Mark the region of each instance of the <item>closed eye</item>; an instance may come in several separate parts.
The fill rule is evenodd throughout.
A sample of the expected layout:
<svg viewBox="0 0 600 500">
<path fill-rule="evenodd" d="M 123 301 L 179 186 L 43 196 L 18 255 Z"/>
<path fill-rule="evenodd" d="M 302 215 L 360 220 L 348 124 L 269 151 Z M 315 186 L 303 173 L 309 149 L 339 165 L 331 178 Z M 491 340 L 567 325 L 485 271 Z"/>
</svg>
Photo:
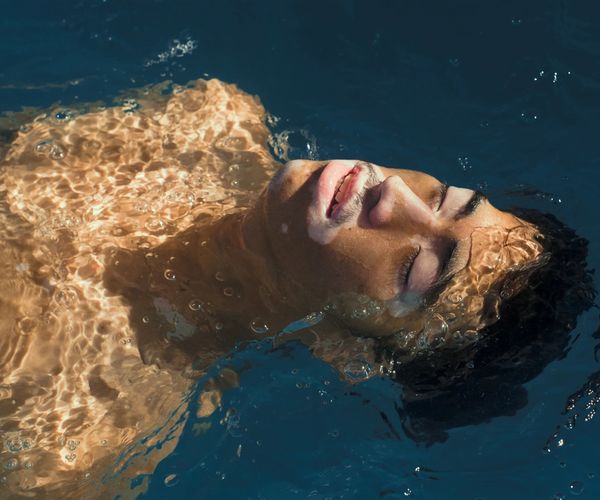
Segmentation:
<svg viewBox="0 0 600 500">
<path fill-rule="evenodd" d="M 455 220 L 458 220 L 466 217 L 474 213 L 475 211 L 481 204 L 485 199 L 484 195 L 481 192 L 475 191 L 470 199 L 460 211 L 454 216 Z"/>
<path fill-rule="evenodd" d="M 440 210 L 441 210 L 443 204 L 447 194 L 449 188 L 448 184 L 442 183 L 439 187 L 437 196 L 436 197 L 436 203 L 434 204 L 434 208 L 436 212 Z"/>
<path fill-rule="evenodd" d="M 402 289 L 405 289 L 408 283 L 411 271 L 418 256 L 421 251 L 421 246 L 415 248 L 407 258 L 401 267 L 399 275 L 399 282 Z"/>
</svg>

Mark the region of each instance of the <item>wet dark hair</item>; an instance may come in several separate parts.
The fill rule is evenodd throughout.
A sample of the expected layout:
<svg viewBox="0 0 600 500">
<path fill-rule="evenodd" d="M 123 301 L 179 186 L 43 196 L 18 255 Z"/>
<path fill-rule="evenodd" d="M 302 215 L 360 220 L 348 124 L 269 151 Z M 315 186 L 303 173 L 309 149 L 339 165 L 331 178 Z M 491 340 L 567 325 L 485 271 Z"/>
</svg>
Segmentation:
<svg viewBox="0 0 600 500">
<path fill-rule="evenodd" d="M 588 242 L 552 215 L 529 209 L 520 209 L 511 211 L 521 218 L 536 225 L 544 236 L 543 243 L 549 260 L 529 277 L 527 288 L 502 304 L 498 321 L 482 330 L 479 341 L 463 349 L 452 352 L 435 352 L 419 356 L 412 361 L 396 365 L 394 379 L 402 385 L 403 397 L 398 409 L 406 434 L 416 441 L 426 444 L 445 441 L 451 428 L 482 423 L 494 417 L 512 415 L 527 404 L 527 391 L 522 385 L 537 376 L 552 361 L 563 358 L 568 354 L 570 334 L 575 327 L 578 316 L 593 305 L 595 294 L 591 271 L 587 269 L 586 259 Z M 399 358 L 398 353 L 388 353 L 392 360 Z"/>
</svg>

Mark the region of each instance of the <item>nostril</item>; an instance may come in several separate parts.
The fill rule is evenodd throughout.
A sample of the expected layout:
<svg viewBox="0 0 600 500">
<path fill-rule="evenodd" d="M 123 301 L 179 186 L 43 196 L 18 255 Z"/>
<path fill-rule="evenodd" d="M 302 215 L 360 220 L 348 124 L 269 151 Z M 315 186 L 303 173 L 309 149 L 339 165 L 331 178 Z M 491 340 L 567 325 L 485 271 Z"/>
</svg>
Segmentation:
<svg viewBox="0 0 600 500">
<path fill-rule="evenodd" d="M 380 184 L 368 190 L 365 195 L 364 202 L 364 209 L 370 224 L 373 225 L 371 218 L 371 214 L 372 212 L 378 204 L 381 198 L 382 192 L 381 188 L 381 184 Z"/>
<path fill-rule="evenodd" d="M 414 223 L 431 227 L 436 224 L 436 219 L 432 210 L 404 181 L 400 176 L 390 176 L 383 181 L 379 186 L 380 194 L 379 198 L 369 212 L 369 223 L 374 227 L 380 226 L 389 222 L 396 212 L 398 219 L 406 223 Z"/>
</svg>

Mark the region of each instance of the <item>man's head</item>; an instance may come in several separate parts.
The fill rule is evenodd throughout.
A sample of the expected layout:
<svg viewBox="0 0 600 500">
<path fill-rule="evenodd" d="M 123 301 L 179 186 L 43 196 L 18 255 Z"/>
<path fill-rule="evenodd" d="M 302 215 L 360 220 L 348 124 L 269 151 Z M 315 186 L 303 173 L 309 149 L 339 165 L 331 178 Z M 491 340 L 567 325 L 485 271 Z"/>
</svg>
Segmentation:
<svg viewBox="0 0 600 500">
<path fill-rule="evenodd" d="M 277 267 L 295 297 L 314 308 L 332 305 L 350 325 L 360 329 L 373 329 L 380 333 L 392 333 L 423 318 L 422 310 L 429 307 L 431 314 L 466 307 L 462 328 L 472 329 L 481 326 L 484 304 L 489 293 L 500 297 L 502 290 L 494 290 L 494 285 L 518 267 L 527 266 L 539 258 L 541 249 L 536 229 L 513 215 L 496 209 L 480 193 L 467 189 L 448 186 L 422 172 L 384 168 L 356 160 L 290 161 L 270 183 L 262 203 L 263 222 Z"/>
</svg>

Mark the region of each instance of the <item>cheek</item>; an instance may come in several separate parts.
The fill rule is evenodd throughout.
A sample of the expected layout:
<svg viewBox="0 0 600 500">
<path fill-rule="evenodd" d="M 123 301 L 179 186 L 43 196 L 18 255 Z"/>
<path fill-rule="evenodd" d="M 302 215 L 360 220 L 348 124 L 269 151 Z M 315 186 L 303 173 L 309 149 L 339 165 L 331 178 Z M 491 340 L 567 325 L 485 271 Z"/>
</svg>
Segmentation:
<svg viewBox="0 0 600 500">
<path fill-rule="evenodd" d="M 355 245 L 357 246 L 346 246 L 342 249 L 338 248 L 332 254 L 328 255 L 323 271 L 329 278 L 329 286 L 332 291 L 346 292 L 364 295 L 376 300 L 386 300 L 394 296 L 398 291 L 398 273 L 399 265 L 385 252 L 374 252 L 372 247 Z"/>
</svg>

